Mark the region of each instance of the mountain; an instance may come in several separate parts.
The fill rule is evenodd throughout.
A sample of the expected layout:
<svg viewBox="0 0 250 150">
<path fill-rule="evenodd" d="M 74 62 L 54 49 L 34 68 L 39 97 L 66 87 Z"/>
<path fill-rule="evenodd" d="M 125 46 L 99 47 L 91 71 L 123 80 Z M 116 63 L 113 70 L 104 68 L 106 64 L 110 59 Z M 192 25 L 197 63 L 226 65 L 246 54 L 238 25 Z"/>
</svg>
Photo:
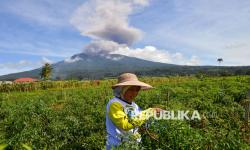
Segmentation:
<svg viewBox="0 0 250 150">
<path fill-rule="evenodd" d="M 154 62 L 132 57 L 117 54 L 95 55 L 91 55 L 83 53 L 73 55 L 73 56 L 69 58 L 54 64 L 52 64 L 53 71 L 52 72 L 52 79 L 97 79 L 105 77 L 110 77 L 115 76 L 123 72 L 145 72 L 150 71 L 154 69 L 158 69 L 169 66 L 174 66 L 176 65 Z M 34 69 L 34 70 L 17 73 L 0 76 L 0 80 L 15 80 L 16 78 L 25 77 L 39 78 L 40 76 L 41 68 Z"/>
<path fill-rule="evenodd" d="M 67 79 L 101 79 L 111 77 L 116 77 L 120 74 L 124 72 L 132 72 L 138 75 L 156 76 L 177 75 L 203 74 L 212 75 L 243 75 L 247 74 L 250 75 L 250 66 L 238 66 L 234 67 L 230 66 L 227 67 L 223 66 L 188 66 L 169 64 L 149 61 L 133 57 L 126 56 L 117 54 L 95 55 L 91 55 L 83 53 L 80 53 L 62 61 L 52 64 L 53 71 L 52 72 L 52 79 L 62 80 Z M 33 70 L 17 73 L 0 76 L 0 80 L 14 80 L 17 78 L 25 77 L 40 78 L 41 67 Z"/>
</svg>

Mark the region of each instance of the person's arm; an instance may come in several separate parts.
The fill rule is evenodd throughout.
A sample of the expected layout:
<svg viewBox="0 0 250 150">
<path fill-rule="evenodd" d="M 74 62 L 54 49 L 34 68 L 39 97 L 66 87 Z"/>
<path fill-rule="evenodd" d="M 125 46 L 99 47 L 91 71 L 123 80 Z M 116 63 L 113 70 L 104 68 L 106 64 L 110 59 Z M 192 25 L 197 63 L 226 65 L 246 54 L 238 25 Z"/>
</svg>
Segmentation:
<svg viewBox="0 0 250 150">
<path fill-rule="evenodd" d="M 120 128 L 125 130 L 127 131 L 134 128 L 135 127 L 140 126 L 148 119 L 147 114 L 152 113 L 153 113 L 154 109 L 152 108 L 150 108 L 141 112 L 139 115 L 134 117 L 130 119 L 128 119 L 128 117 L 123 110 L 123 109 L 122 105 L 118 102 L 114 102 L 110 105 L 110 109 L 108 114 L 113 123 Z"/>
</svg>

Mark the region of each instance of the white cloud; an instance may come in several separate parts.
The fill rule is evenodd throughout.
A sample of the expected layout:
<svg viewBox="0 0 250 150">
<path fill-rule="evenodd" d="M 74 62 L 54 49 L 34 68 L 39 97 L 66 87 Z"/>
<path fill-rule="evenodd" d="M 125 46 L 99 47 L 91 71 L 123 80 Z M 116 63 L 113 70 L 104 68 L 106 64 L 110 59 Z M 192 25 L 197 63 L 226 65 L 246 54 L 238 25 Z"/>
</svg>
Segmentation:
<svg viewBox="0 0 250 150">
<path fill-rule="evenodd" d="M 35 65 L 29 61 L 25 60 L 21 60 L 17 62 L 9 62 L 0 64 L 0 66 L 1 70 L 0 75 L 3 75 L 8 73 L 12 73 L 24 71 L 29 70 L 29 69 L 34 68 Z"/>
<path fill-rule="evenodd" d="M 190 60 L 187 61 L 186 65 L 192 66 L 196 66 L 200 64 L 200 61 L 198 57 L 196 56 L 192 56 Z"/>
<path fill-rule="evenodd" d="M 41 60 L 33 61 L 25 60 L 21 60 L 16 62 L 12 62 L 0 63 L 0 69 L 1 67 L 0 74 L 0 75 L 4 75 L 7 74 L 20 72 L 24 71 L 28 71 L 34 69 L 36 69 L 43 66 L 44 64 L 44 62 L 48 62 L 52 63 L 53 61 L 45 57 L 42 57 Z"/>
<path fill-rule="evenodd" d="M 65 59 L 64 62 L 67 63 L 71 63 L 76 62 L 82 60 L 82 58 L 81 58 L 77 56 L 77 57 L 74 58 L 70 57 Z"/>
<path fill-rule="evenodd" d="M 151 61 L 158 62 L 175 64 L 184 65 L 199 65 L 200 63 L 200 61 L 198 57 L 197 56 L 193 56 L 190 58 L 183 56 L 180 52 L 172 53 L 166 50 L 157 49 L 156 47 L 152 46 L 146 46 L 143 48 L 131 48 L 122 46 L 115 50 L 110 53 L 113 54 L 119 54 L 131 57 L 134 57 Z"/>
<path fill-rule="evenodd" d="M 171 61 L 171 56 L 167 51 L 159 50 L 152 46 L 147 46 L 143 48 L 135 48 L 135 49 L 127 47 L 120 47 L 119 49 L 112 52 L 114 54 L 119 54 L 128 56 L 133 57 L 135 57 L 147 60 L 153 61 L 166 63 L 170 63 L 172 60 Z"/>
<path fill-rule="evenodd" d="M 100 41 L 93 41 L 88 45 L 84 48 L 83 52 L 89 55 L 99 55 L 104 57 L 108 59 L 116 60 L 120 60 L 121 58 L 122 57 L 112 58 L 108 55 L 111 54 L 118 54 L 127 56 L 132 57 L 134 57 L 151 61 L 158 62 L 175 64 L 184 65 L 200 65 L 200 60 L 197 56 L 193 56 L 189 58 L 183 55 L 182 53 L 178 52 L 174 52 L 174 53 L 164 49 L 157 49 L 156 47 L 152 46 L 146 46 L 143 48 L 132 48 L 127 46 L 123 44 L 119 44 L 115 42 L 111 41 L 106 41 L 102 40 Z M 81 60 L 81 58 L 76 57 L 72 59 L 72 57 L 65 59 L 64 61 L 69 63 L 74 62 Z"/>
<path fill-rule="evenodd" d="M 101 55 L 107 59 L 110 59 L 116 61 L 120 60 L 124 58 L 124 56 L 114 56 L 116 57 L 112 56 L 112 57 L 109 55 Z"/>
<path fill-rule="evenodd" d="M 42 59 L 41 63 L 43 64 L 47 63 L 52 64 L 54 62 L 46 57 L 42 57 Z"/>
<path fill-rule="evenodd" d="M 17 69 L 23 68 L 29 65 L 31 65 L 31 63 L 29 61 L 25 60 L 20 60 L 20 61 L 15 63 L 9 62 L 2 64 L 0 64 L 0 68 L 4 68 Z"/>
</svg>

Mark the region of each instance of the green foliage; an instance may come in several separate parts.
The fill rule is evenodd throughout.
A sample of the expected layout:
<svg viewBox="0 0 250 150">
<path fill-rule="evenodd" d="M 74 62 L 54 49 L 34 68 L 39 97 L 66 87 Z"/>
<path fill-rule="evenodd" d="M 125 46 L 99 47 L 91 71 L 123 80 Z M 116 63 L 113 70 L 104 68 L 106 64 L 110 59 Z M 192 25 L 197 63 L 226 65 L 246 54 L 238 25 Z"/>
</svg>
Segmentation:
<svg viewBox="0 0 250 150">
<path fill-rule="evenodd" d="M 8 145 L 0 145 L 8 149 L 81 149 L 103 149 L 105 146 L 106 129 L 105 128 L 105 108 L 108 101 L 112 97 L 111 85 L 116 82 L 113 80 L 102 80 L 97 85 L 95 82 L 67 81 L 45 82 L 40 82 L 28 84 L 9 85 L 8 90 L 0 94 L 0 143 L 7 143 Z M 140 79 L 146 82 L 153 85 L 155 89 L 140 93 L 136 99 L 136 103 L 144 109 L 151 107 L 159 107 L 169 110 L 198 110 L 201 115 L 201 120 L 163 120 L 153 121 L 148 129 L 152 133 L 158 136 L 157 140 L 152 139 L 146 132 L 142 132 L 142 141 L 140 144 L 132 143 L 127 143 L 120 146 L 119 149 L 215 149 L 250 149 L 249 130 L 245 125 L 243 116 L 244 110 L 238 102 L 245 98 L 246 92 L 250 87 L 250 76 L 244 76 L 240 77 L 203 77 L 202 80 L 195 77 L 164 77 L 160 78 L 152 77 L 147 77 Z"/>
<path fill-rule="evenodd" d="M 45 64 L 42 68 L 40 75 L 42 79 L 47 80 L 50 78 L 52 72 L 52 68 L 50 64 L 49 63 L 45 63 Z"/>
<path fill-rule="evenodd" d="M 9 145 L 5 144 L 0 144 L 0 150 L 5 150 L 5 148 Z"/>
<path fill-rule="evenodd" d="M 33 149 L 29 146 L 25 144 L 21 144 L 23 145 L 21 146 L 27 150 L 31 150 Z"/>
<path fill-rule="evenodd" d="M 8 84 L 4 84 L 0 85 L 0 92 L 5 92 L 3 93 L 10 92 L 15 92 L 13 91 L 22 92 L 28 92 L 40 90 L 45 90 L 50 89 L 52 90 L 70 88 L 76 88 L 80 87 L 85 88 L 93 85 L 91 82 L 87 81 L 82 81 L 70 80 L 68 81 L 43 81 L 28 83 L 20 83 Z"/>
</svg>

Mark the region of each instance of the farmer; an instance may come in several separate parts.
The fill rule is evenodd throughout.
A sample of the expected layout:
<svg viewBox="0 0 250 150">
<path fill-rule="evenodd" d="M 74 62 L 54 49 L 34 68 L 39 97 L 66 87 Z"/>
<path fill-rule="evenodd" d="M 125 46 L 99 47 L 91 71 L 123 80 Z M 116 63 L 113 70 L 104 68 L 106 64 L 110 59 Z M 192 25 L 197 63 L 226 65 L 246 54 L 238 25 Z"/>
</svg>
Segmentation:
<svg viewBox="0 0 250 150">
<path fill-rule="evenodd" d="M 161 110 L 158 108 L 150 108 L 146 110 L 141 111 L 138 105 L 134 101 L 134 99 L 137 95 L 140 90 L 145 90 L 153 88 L 153 87 L 143 82 L 139 81 L 136 75 L 131 73 L 123 73 L 118 78 L 118 83 L 112 86 L 114 98 L 110 99 L 106 107 L 106 118 L 107 138 L 106 149 L 109 150 L 113 147 L 116 147 L 122 143 L 131 141 L 140 142 L 141 138 L 138 132 L 139 127 L 149 118 L 147 114 L 152 114 L 156 111 L 158 114 Z"/>
</svg>

